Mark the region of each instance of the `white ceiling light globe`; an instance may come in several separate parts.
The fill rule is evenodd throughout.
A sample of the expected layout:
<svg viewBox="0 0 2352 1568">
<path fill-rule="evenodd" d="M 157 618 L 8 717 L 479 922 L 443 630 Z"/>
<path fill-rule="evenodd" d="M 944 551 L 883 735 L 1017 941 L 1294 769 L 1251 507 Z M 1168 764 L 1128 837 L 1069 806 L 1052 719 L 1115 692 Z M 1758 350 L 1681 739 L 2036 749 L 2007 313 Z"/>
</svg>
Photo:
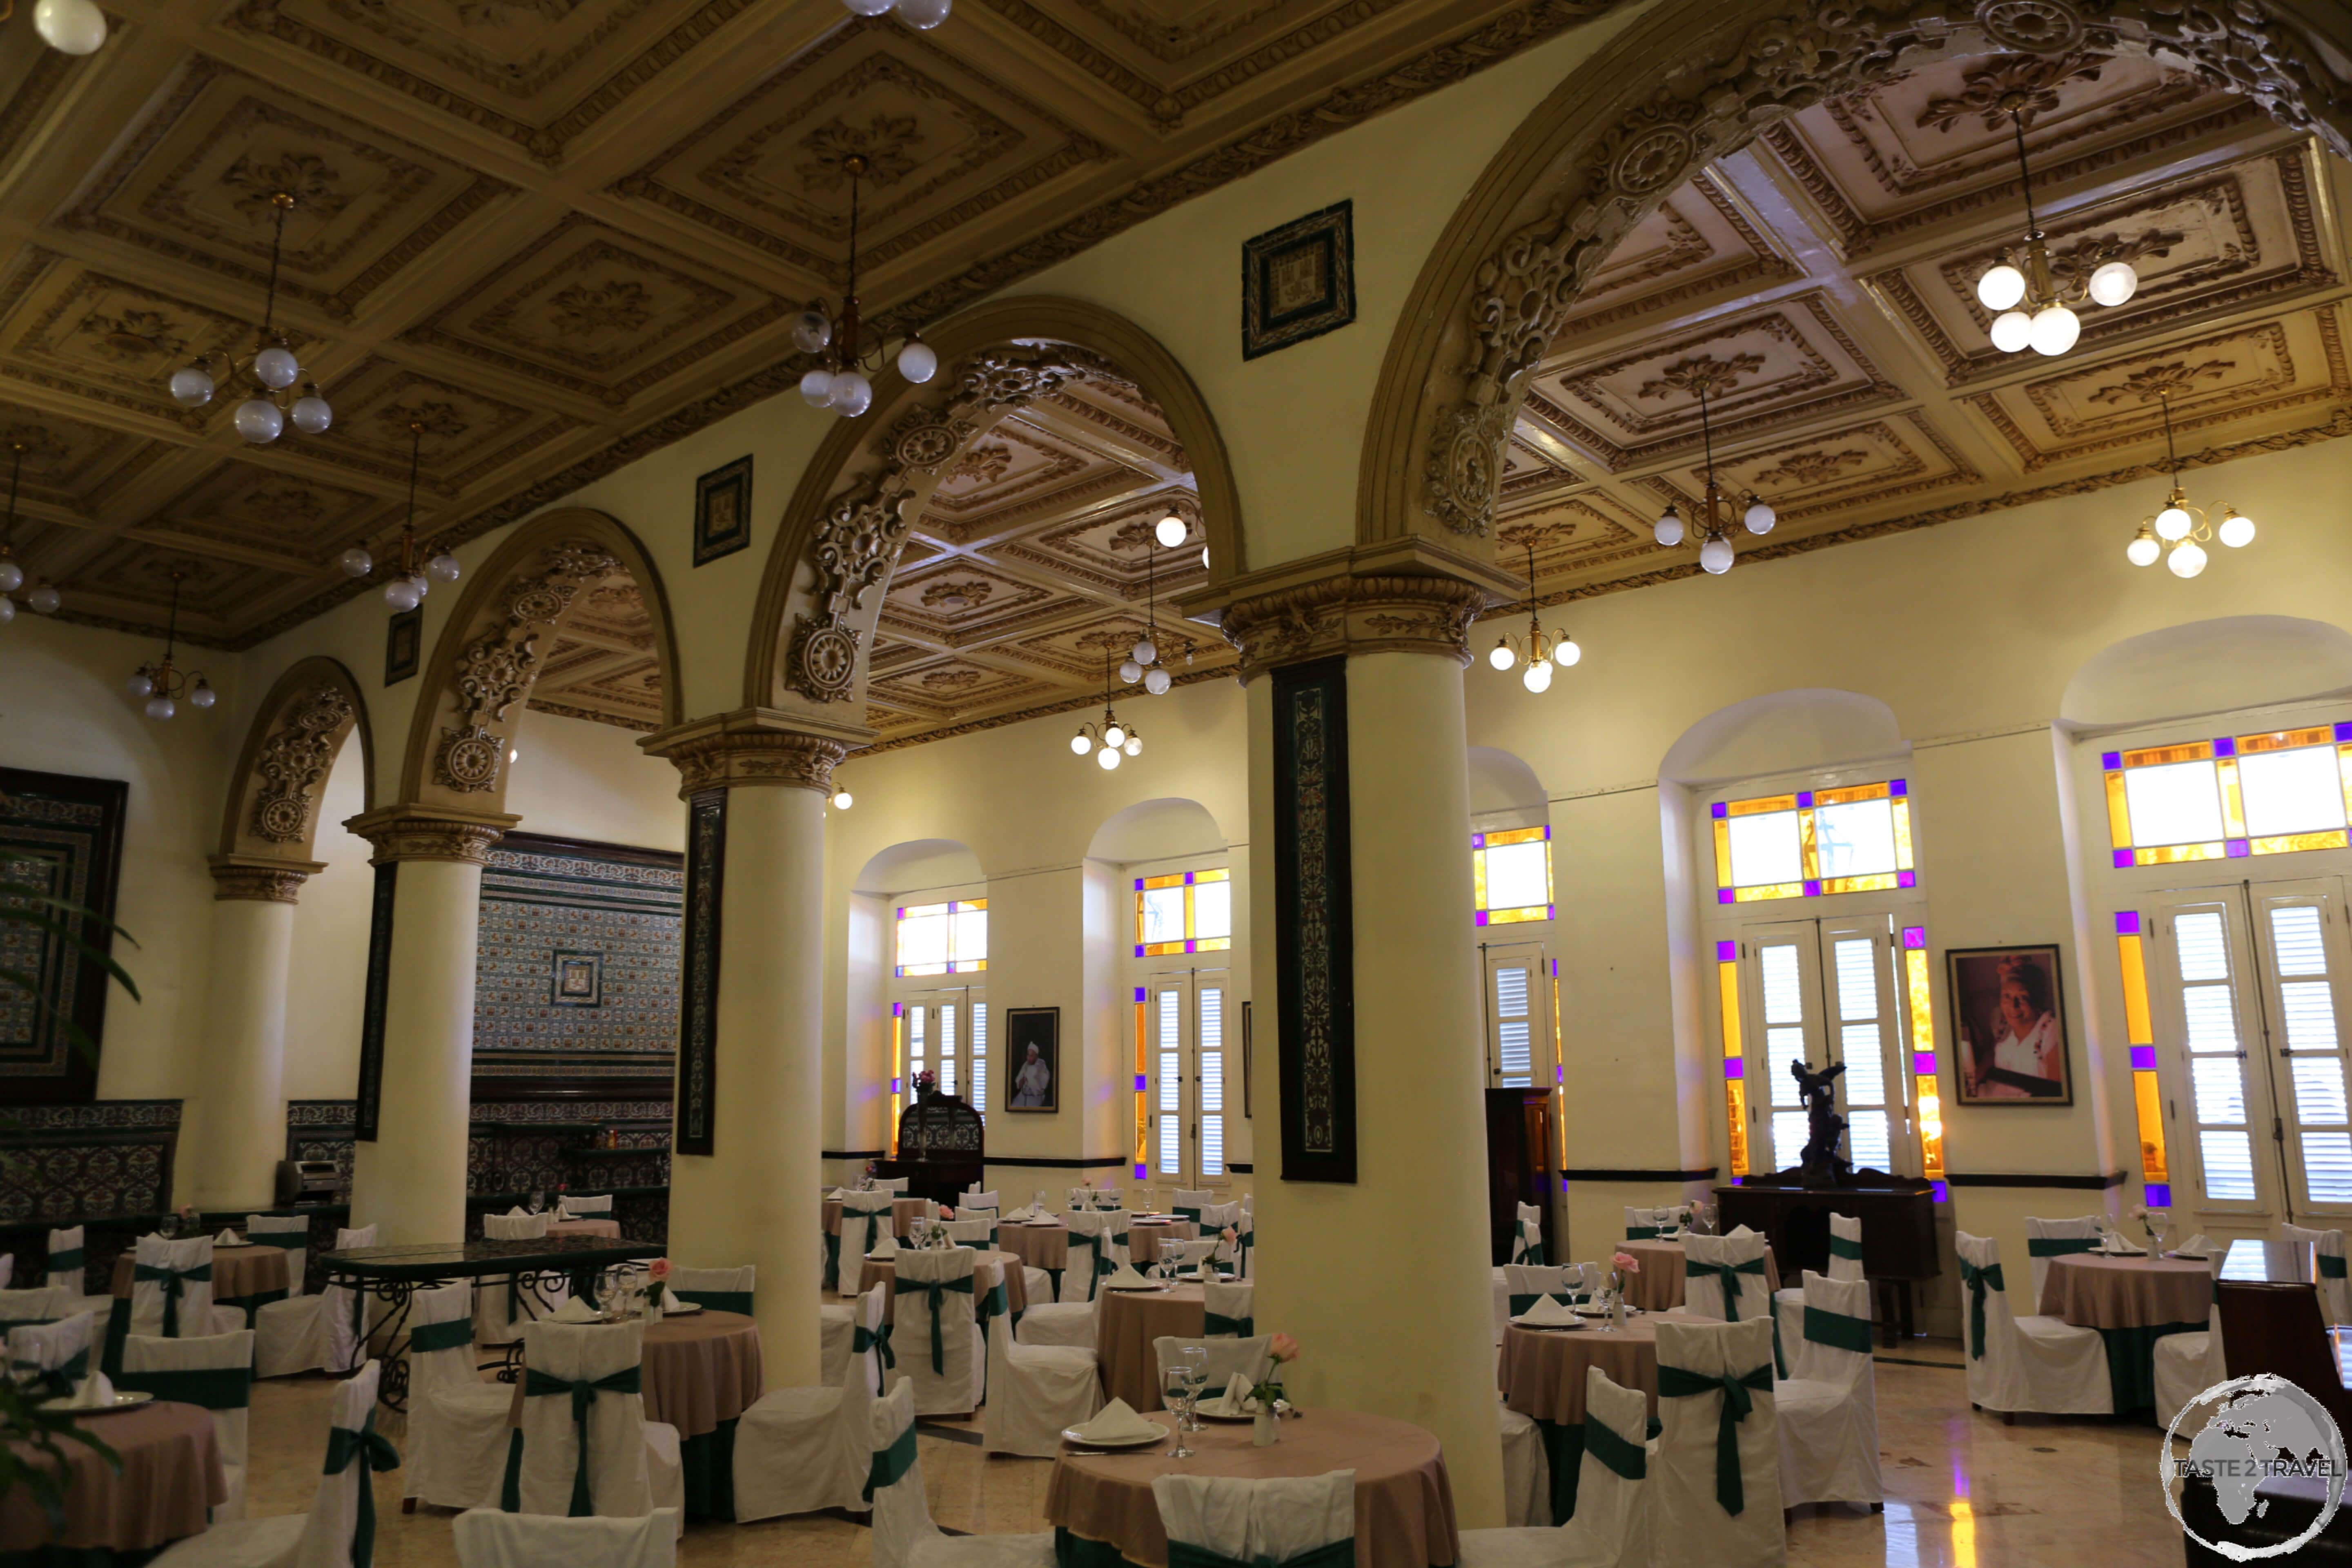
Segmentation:
<svg viewBox="0 0 2352 1568">
<path fill-rule="evenodd" d="M 2144 530 L 2126 544 L 2126 558 L 2134 566 L 2145 567 L 2154 564 L 2161 552 L 2161 546 L 2150 532 Z"/>
<path fill-rule="evenodd" d="M 190 407 L 199 406 L 210 400 L 216 389 L 212 377 L 205 368 L 197 364 L 191 364 L 175 371 L 170 378 L 169 386 L 172 395 L 181 405 Z"/>
<path fill-rule="evenodd" d="M 373 562 L 371 553 L 362 546 L 354 545 L 342 552 L 338 560 L 339 566 L 347 574 L 354 578 L 365 577 L 373 570 Z"/>
<path fill-rule="evenodd" d="M 2004 263 L 1991 268 L 1978 280 L 1977 292 L 1979 302 L 1988 310 L 1997 312 L 2008 311 L 2019 304 L 2025 295 L 2026 279 L 2019 268 Z"/>
<path fill-rule="evenodd" d="M 951 0 L 898 0 L 898 11 L 902 20 L 918 30 L 929 30 L 940 25 L 950 15 Z"/>
<path fill-rule="evenodd" d="M 295 402 L 289 414 L 297 430 L 309 435 L 321 434 L 331 426 L 333 412 L 327 400 L 313 390 Z"/>
<path fill-rule="evenodd" d="M 1744 516 L 1744 525 L 1751 534 L 1761 535 L 1769 533 L 1777 521 L 1777 514 L 1769 505 L 1759 499 L 1750 500 Z"/>
<path fill-rule="evenodd" d="M 2190 531 L 2193 521 L 2187 510 L 2176 505 L 2168 505 L 2157 514 L 2154 522 L 2156 531 L 2160 538 L 2168 542 L 2183 539 Z"/>
<path fill-rule="evenodd" d="M 171 720 L 176 712 L 176 705 L 171 698 L 158 695 L 151 698 L 145 705 L 146 716 L 160 721 Z"/>
<path fill-rule="evenodd" d="M 2051 305 L 2036 314 L 2032 319 L 2029 343 L 2037 352 L 2048 357 L 2062 354 L 2074 346 L 2080 332 L 2080 321 L 2072 310 L 2063 305 Z"/>
<path fill-rule="evenodd" d="M 1552 667 L 1547 661 L 1537 661 L 1529 664 L 1522 674 L 1522 683 L 1530 693 L 1540 693 L 1548 689 L 1552 679 Z"/>
<path fill-rule="evenodd" d="M 830 406 L 845 417 L 856 417 L 866 412 L 872 403 L 872 388 L 866 377 L 856 371 L 847 371 L 835 375 L 832 382 Z"/>
<path fill-rule="evenodd" d="M 854 796 L 845 789 L 839 789 L 831 798 L 831 803 L 836 809 L 848 810 L 854 804 Z"/>
<path fill-rule="evenodd" d="M 1132 685 L 1142 678 L 1143 666 L 1130 658 L 1118 667 L 1118 674 L 1122 682 Z"/>
<path fill-rule="evenodd" d="M 67 54 L 89 55 L 104 44 L 108 30 L 105 15 L 92 0 L 39 0 L 34 10 L 34 25 L 40 37 L 52 47 Z"/>
<path fill-rule="evenodd" d="M 0 595 L 0 625 L 5 625 L 14 620 L 16 611 L 15 601 L 5 595 Z"/>
<path fill-rule="evenodd" d="M 1671 506 L 1654 524 L 1654 535 L 1659 545 L 1671 548 L 1680 544 L 1685 536 L 1685 525 L 1675 509 Z"/>
<path fill-rule="evenodd" d="M 453 554 L 444 552 L 435 555 L 425 563 L 425 572 L 432 580 L 446 584 L 455 583 L 462 575 L 462 565 Z"/>
<path fill-rule="evenodd" d="M 1133 647 L 1132 657 L 1139 665 L 1149 666 L 1157 661 L 1158 650 L 1148 634 L 1139 639 Z"/>
<path fill-rule="evenodd" d="M 1171 676 L 1164 667 L 1156 665 L 1145 672 L 1143 683 L 1145 689 L 1152 695 L 1165 694 L 1171 683 Z"/>
<path fill-rule="evenodd" d="M 1120 726 L 1114 722 L 1106 727 L 1102 735 L 1102 745 L 1108 749 L 1116 749 L 1123 744 L 1127 737 L 1127 731 Z"/>
<path fill-rule="evenodd" d="M 2011 310 L 1996 318 L 1990 328 L 1990 337 L 1994 347 L 2003 353 L 2014 353 L 2024 349 L 2032 339 L 2032 319 L 2022 310 Z"/>
<path fill-rule="evenodd" d="M 1173 548 L 1181 544 L 1189 533 L 1189 526 L 1181 516 L 1171 512 L 1161 517 L 1155 524 L 1154 531 L 1157 542 L 1163 547 Z"/>
<path fill-rule="evenodd" d="M 1700 563 L 1705 571 L 1712 574 L 1721 574 L 1728 571 L 1734 563 L 1734 549 L 1728 539 L 1714 538 L 1706 542 L 1700 552 Z"/>
<path fill-rule="evenodd" d="M 825 348 L 831 342 L 832 325 L 822 310 L 810 309 L 798 313 L 793 319 L 790 330 L 794 343 L 803 353 L 814 353 Z"/>
<path fill-rule="evenodd" d="M 256 397 L 240 404 L 234 413 L 234 424 L 240 436 L 252 444 L 266 444 L 278 438 L 283 433 L 284 418 L 278 407 L 265 398 Z"/>
<path fill-rule="evenodd" d="M 2093 272 L 2087 286 L 2090 297 L 2100 305 L 2106 307 L 2121 306 L 2133 297 L 2138 282 L 2136 271 L 2126 261 L 2116 260 L 2102 265 Z"/>
<path fill-rule="evenodd" d="M 1553 660 L 1561 668 L 1571 668 L 1580 660 L 1582 655 L 1580 647 L 1571 639 L 1563 638 L 1556 645 L 1553 654 Z"/>
<path fill-rule="evenodd" d="M 911 337 L 903 345 L 895 363 L 905 380 L 911 384 L 925 384 L 931 380 L 938 369 L 937 352 L 919 339 Z"/>
<path fill-rule="evenodd" d="M 1121 764 L 1122 757 L 1121 750 L 1107 743 L 1097 754 L 1097 764 L 1107 772 L 1115 770 Z"/>
<path fill-rule="evenodd" d="M 1201 563 L 1204 572 L 1210 568 L 1210 554 L 1208 547 L 1204 545 L 1201 552 Z"/>
<path fill-rule="evenodd" d="M 22 586 L 24 575 L 21 566 L 13 560 L 0 555 L 0 593 L 13 593 Z"/>
<path fill-rule="evenodd" d="M 1121 750 L 1124 755 L 1130 757 L 1139 755 L 1142 746 L 1139 735 L 1130 734 Z"/>
<path fill-rule="evenodd" d="M 61 595 L 59 590 L 52 584 L 44 583 L 36 586 L 26 596 L 26 605 L 37 614 L 47 616 L 55 613 L 61 606 Z"/>
<path fill-rule="evenodd" d="M 2223 545 L 2233 549 L 2242 548 L 2252 542 L 2256 532 L 2255 525 L 2250 519 L 2229 509 L 2218 531 L 2219 539 Z"/>
<path fill-rule="evenodd" d="M 135 699 L 143 699 L 151 695 L 153 689 L 152 683 L 148 671 L 142 668 L 131 676 L 125 683 L 125 689 L 130 696 Z"/>
<path fill-rule="evenodd" d="M 1498 672 L 1510 669 L 1516 657 L 1507 641 L 1498 640 L 1497 644 L 1489 653 L 1487 658 L 1491 667 Z"/>
<path fill-rule="evenodd" d="M 831 372 L 818 367 L 805 373 L 799 384 L 802 396 L 813 406 L 821 408 L 828 406 L 831 400 L 834 377 Z"/>
<path fill-rule="evenodd" d="M 263 384 L 273 390 L 281 390 L 291 385 L 300 374 L 299 361 L 290 350 L 281 342 L 262 349 L 257 355 L 254 363 L 255 375 Z"/>
<path fill-rule="evenodd" d="M 1093 749 L 1093 741 L 1088 735 L 1082 731 L 1074 735 L 1070 742 L 1070 747 L 1075 755 L 1084 756 Z"/>
<path fill-rule="evenodd" d="M 2193 541 L 2185 540 L 2172 549 L 2167 562 L 2168 568 L 2178 576 L 2184 579 L 2196 577 L 2205 568 L 2208 559 L 2206 552 Z"/>
<path fill-rule="evenodd" d="M 383 595 L 386 603 L 394 611 L 404 613 L 416 608 L 424 596 L 412 578 L 397 578 L 384 586 Z"/>
<path fill-rule="evenodd" d="M 217 692 L 200 677 L 187 696 L 192 705 L 200 710 L 210 710 L 217 701 Z"/>
<path fill-rule="evenodd" d="M 844 0 L 845 5 L 854 14 L 863 16 L 878 16 L 889 11 L 896 0 Z"/>
</svg>

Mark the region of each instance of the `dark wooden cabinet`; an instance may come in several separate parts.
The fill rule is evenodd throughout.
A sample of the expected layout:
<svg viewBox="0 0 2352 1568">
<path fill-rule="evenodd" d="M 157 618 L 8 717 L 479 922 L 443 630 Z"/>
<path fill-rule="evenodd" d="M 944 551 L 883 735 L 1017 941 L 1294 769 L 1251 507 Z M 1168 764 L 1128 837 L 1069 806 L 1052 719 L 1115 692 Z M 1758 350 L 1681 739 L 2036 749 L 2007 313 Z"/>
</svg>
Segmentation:
<svg viewBox="0 0 2352 1568">
<path fill-rule="evenodd" d="M 1831 1214 L 1845 1215 L 1861 1220 L 1864 1277 L 1895 1287 L 1896 1311 L 1881 1314 L 1884 1329 L 1907 1336 L 1914 1331 L 1911 1284 L 1940 1274 L 1932 1184 L 1893 1177 L 1887 1184 L 1812 1188 L 1767 1180 L 1716 1188 L 1723 1231 L 1744 1224 L 1768 1236 L 1785 1288 L 1800 1285 L 1803 1269 L 1827 1273 Z"/>
<path fill-rule="evenodd" d="M 908 1177 L 907 1194 L 952 1206 L 963 1193 L 982 1182 L 985 1157 L 983 1124 L 978 1113 L 960 1097 L 932 1093 L 923 1095 L 901 1114 L 897 1157 L 877 1163 L 878 1174 L 885 1178 Z"/>
<path fill-rule="evenodd" d="M 1489 1089 L 1485 1091 L 1489 1171 L 1489 1196 L 1492 1260 L 1497 1266 L 1510 1261 L 1517 1204 L 1524 1203 L 1548 1206 L 1554 1168 L 1552 1163 L 1551 1094 L 1538 1088 Z M 1551 1242 L 1549 1222 L 1546 1222 L 1547 1242 Z"/>
</svg>

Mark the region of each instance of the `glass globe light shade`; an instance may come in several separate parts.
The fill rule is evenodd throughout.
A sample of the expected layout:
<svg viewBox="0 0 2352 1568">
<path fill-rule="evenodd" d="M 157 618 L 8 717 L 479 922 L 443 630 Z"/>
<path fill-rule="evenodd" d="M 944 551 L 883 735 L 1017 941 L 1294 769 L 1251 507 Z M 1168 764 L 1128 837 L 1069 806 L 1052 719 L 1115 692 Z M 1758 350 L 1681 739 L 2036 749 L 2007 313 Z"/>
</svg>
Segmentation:
<svg viewBox="0 0 2352 1568">
<path fill-rule="evenodd" d="M 1201 561 L 1203 571 L 1209 570 L 1210 565 L 1210 553 L 1208 549 L 1204 544 L 1201 552 Z"/>
<path fill-rule="evenodd" d="M 832 395 L 833 373 L 818 367 L 805 373 L 799 384 L 802 395 L 813 406 L 822 408 L 829 405 Z"/>
<path fill-rule="evenodd" d="M 1121 750 L 1107 743 L 1097 754 L 1097 764 L 1107 772 L 1115 770 L 1121 764 L 1122 757 Z"/>
<path fill-rule="evenodd" d="M 831 342 L 832 326 L 826 316 L 820 310 L 809 309 L 800 312 L 793 318 L 790 330 L 794 343 L 803 353 L 814 353 L 825 348 Z"/>
<path fill-rule="evenodd" d="M 266 444 L 278 438 L 283 432 L 284 417 L 275 405 L 265 398 L 256 397 L 240 404 L 233 416 L 236 431 L 250 443 Z"/>
<path fill-rule="evenodd" d="M 455 556 L 445 551 L 435 555 L 425 564 L 425 572 L 430 579 L 445 584 L 452 584 L 458 580 L 462 573 L 462 565 Z"/>
<path fill-rule="evenodd" d="M 1979 279 L 1976 289 L 1979 300 L 1986 309 L 1997 312 L 2008 311 L 2019 304 L 2025 295 L 2026 280 L 2021 270 L 2004 262 L 1990 268 Z"/>
<path fill-rule="evenodd" d="M 2188 511 L 2177 504 L 2170 504 L 2156 515 L 2154 521 L 2155 530 L 2159 538 L 2168 542 L 2183 539 L 2191 530 L 2193 520 Z"/>
<path fill-rule="evenodd" d="M 216 389 L 212 377 L 204 366 L 192 363 L 173 372 L 169 382 L 170 394 L 181 405 L 190 407 L 199 406 L 209 401 Z"/>
<path fill-rule="evenodd" d="M 1093 749 L 1094 742 L 1091 738 L 1082 731 L 1072 737 L 1070 747 L 1075 755 L 1084 756 Z"/>
<path fill-rule="evenodd" d="M 1115 749 L 1122 745 L 1127 737 L 1127 731 L 1114 721 L 1106 727 L 1102 734 L 1102 745 L 1108 749 Z"/>
<path fill-rule="evenodd" d="M 898 0 L 898 11 L 902 20 L 918 30 L 930 30 L 948 19 L 951 7 L 950 0 Z"/>
<path fill-rule="evenodd" d="M 2046 356 L 2062 354 L 2074 346 L 2080 332 L 2080 321 L 2072 310 L 2063 305 L 2052 305 L 2035 314 L 2031 322 L 2029 342 L 2035 351 Z"/>
<path fill-rule="evenodd" d="M 1123 662 L 1118 668 L 1118 674 L 1122 682 L 1132 685 L 1142 678 L 1143 667 L 1134 659 L 1130 658 Z"/>
<path fill-rule="evenodd" d="M 281 390 L 293 384 L 300 374 L 299 363 L 293 353 L 281 342 L 262 349 L 256 356 L 253 368 L 257 380 L 272 390 Z"/>
<path fill-rule="evenodd" d="M 1556 645 L 1553 653 L 1554 662 L 1561 668 L 1571 668 L 1581 659 L 1581 647 L 1571 639 L 1563 637 Z"/>
<path fill-rule="evenodd" d="M 2136 271 L 2127 262 L 2114 260 L 2100 266 L 2092 274 L 2087 286 L 2090 298 L 2104 307 L 2119 307 L 2134 296 L 2138 281 Z"/>
<path fill-rule="evenodd" d="M 1170 672 L 1163 667 L 1156 665 L 1145 672 L 1143 682 L 1146 690 L 1152 695 L 1163 694 L 1170 689 L 1171 679 Z"/>
<path fill-rule="evenodd" d="M 1507 640 L 1499 640 L 1487 656 L 1491 668 L 1502 672 L 1510 668 L 1516 658 Z"/>
<path fill-rule="evenodd" d="M 1530 693 L 1540 693 L 1548 689 L 1552 679 L 1552 668 L 1548 661 L 1536 661 L 1530 663 L 1521 674 L 1522 684 Z"/>
<path fill-rule="evenodd" d="M 51 584 L 44 583 L 36 586 L 26 596 L 27 605 L 37 613 L 45 616 L 54 614 L 61 605 L 61 596 L 59 590 Z"/>
<path fill-rule="evenodd" d="M 1137 663 L 1147 667 L 1157 661 L 1158 650 L 1148 634 L 1139 639 L 1133 647 L 1132 657 Z"/>
<path fill-rule="evenodd" d="M 2032 337 L 2032 319 L 2022 310 L 2011 310 L 1996 318 L 1990 328 L 1990 341 L 1995 348 L 2004 353 L 2017 353 L 2027 346 Z"/>
<path fill-rule="evenodd" d="M 2242 548 L 2252 542 L 2257 530 L 2252 521 L 2231 509 L 2225 509 L 2225 515 L 2218 530 L 2218 537 L 2224 547 Z"/>
<path fill-rule="evenodd" d="M 24 575 L 21 566 L 16 561 L 0 555 L 0 593 L 13 593 L 22 586 Z"/>
<path fill-rule="evenodd" d="M 896 361 L 897 366 L 904 379 L 912 384 L 925 384 L 931 380 L 938 369 L 937 351 L 911 335 L 902 346 Z"/>
<path fill-rule="evenodd" d="M 1181 516 L 1172 512 L 1159 519 L 1154 527 L 1155 539 L 1163 547 L 1173 548 L 1181 544 L 1189 533 L 1189 526 Z"/>
<path fill-rule="evenodd" d="M 2145 567 L 2154 564 L 2161 552 L 2161 546 L 2149 529 L 2144 524 L 2138 533 L 2126 544 L 2126 559 L 2136 566 Z"/>
<path fill-rule="evenodd" d="M 126 682 L 125 689 L 128 694 L 135 699 L 142 699 L 152 695 L 153 688 L 148 670 L 142 668 L 132 675 Z"/>
<path fill-rule="evenodd" d="M 1700 549 L 1700 563 L 1704 570 L 1712 574 L 1721 574 L 1728 571 L 1734 563 L 1734 549 L 1728 539 L 1717 538 L 1708 540 Z"/>
<path fill-rule="evenodd" d="M 373 562 L 371 553 L 362 547 L 355 545 L 343 551 L 337 561 L 341 570 L 353 578 L 364 577 L 373 570 Z"/>
<path fill-rule="evenodd" d="M 845 789 L 841 789 L 836 791 L 831 798 L 831 803 L 836 810 L 848 810 L 854 804 L 854 796 Z"/>
<path fill-rule="evenodd" d="M 2193 578 L 2201 573 L 2208 562 L 2207 552 L 2192 540 L 2184 540 L 2173 548 L 2167 560 L 2168 566 L 2175 575 L 2184 579 Z"/>
<path fill-rule="evenodd" d="M 396 578 L 383 588 L 383 597 L 388 605 L 395 611 L 404 613 L 417 607 L 423 596 L 413 578 Z"/>
<path fill-rule="evenodd" d="M 171 698 L 159 695 L 151 698 L 145 705 L 145 713 L 150 718 L 158 721 L 167 721 L 173 717 L 176 711 L 176 705 Z"/>
<path fill-rule="evenodd" d="M 14 620 L 16 611 L 15 601 L 5 595 L 0 595 L 0 626 L 5 625 Z"/>
<path fill-rule="evenodd" d="M 837 413 L 845 417 L 856 417 L 862 415 L 871 405 L 873 394 L 870 384 L 863 374 L 855 371 L 847 371 L 834 376 L 829 404 Z"/>
<path fill-rule="evenodd" d="M 217 701 L 217 693 L 201 676 L 188 693 L 188 700 L 192 705 L 200 710 L 210 710 Z"/>
<path fill-rule="evenodd" d="M 1744 525 L 1749 532 L 1759 536 L 1769 533 L 1777 521 L 1777 515 L 1770 506 L 1759 499 L 1752 498 L 1744 514 Z"/>
<path fill-rule="evenodd" d="M 887 12 L 896 0 L 843 0 L 848 10 L 860 16 L 878 16 Z"/>
<path fill-rule="evenodd" d="M 104 44 L 108 30 L 105 15 L 92 0 L 39 0 L 34 10 L 34 25 L 40 37 L 53 47 L 70 55 L 89 55 Z"/>
<path fill-rule="evenodd" d="M 291 420 L 298 430 L 304 434 L 315 435 L 326 432 L 332 421 L 332 410 L 327 400 L 313 389 L 294 403 L 290 412 Z"/>
<path fill-rule="evenodd" d="M 1654 525 L 1654 533 L 1656 541 L 1661 546 L 1673 547 L 1681 543 L 1685 536 L 1685 525 L 1675 509 L 1671 505 Z"/>
<path fill-rule="evenodd" d="M 1139 754 L 1142 745 L 1139 735 L 1130 734 L 1121 750 L 1124 755 L 1132 757 Z"/>
</svg>

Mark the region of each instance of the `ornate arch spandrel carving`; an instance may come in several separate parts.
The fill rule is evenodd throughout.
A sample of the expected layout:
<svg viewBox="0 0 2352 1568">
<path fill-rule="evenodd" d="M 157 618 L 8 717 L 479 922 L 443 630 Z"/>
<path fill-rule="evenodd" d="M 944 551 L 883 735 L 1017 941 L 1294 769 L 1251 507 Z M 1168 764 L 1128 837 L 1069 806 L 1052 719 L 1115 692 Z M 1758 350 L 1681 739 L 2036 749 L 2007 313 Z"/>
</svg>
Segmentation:
<svg viewBox="0 0 2352 1568">
<path fill-rule="evenodd" d="M 228 792 L 215 865 L 239 868 L 285 866 L 307 876 L 317 868 L 314 855 L 319 794 L 344 744 L 356 732 L 362 750 L 362 773 L 370 794 L 373 784 L 373 741 L 364 700 L 351 671 L 332 658 L 310 657 L 294 663 L 278 679 L 257 709 Z M 279 889 L 289 902 L 299 877 Z"/>
</svg>

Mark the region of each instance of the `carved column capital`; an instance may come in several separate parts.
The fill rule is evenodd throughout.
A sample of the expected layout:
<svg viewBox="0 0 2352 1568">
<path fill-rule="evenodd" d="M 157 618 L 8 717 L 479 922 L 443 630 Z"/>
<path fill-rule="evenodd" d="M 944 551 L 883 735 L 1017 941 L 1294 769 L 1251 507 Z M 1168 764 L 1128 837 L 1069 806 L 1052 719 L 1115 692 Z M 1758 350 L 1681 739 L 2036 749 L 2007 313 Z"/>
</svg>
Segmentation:
<svg viewBox="0 0 2352 1568">
<path fill-rule="evenodd" d="M 326 863 L 274 859 L 257 857 L 226 855 L 211 857 L 209 866 L 215 883 L 215 900 L 235 900 L 297 903 L 300 888 L 310 877 L 324 869 Z"/>
<path fill-rule="evenodd" d="M 384 808 L 345 820 L 346 829 L 368 840 L 373 848 L 371 865 L 408 860 L 435 860 L 485 863 L 490 848 L 521 818 L 509 814 L 478 814 L 408 805 Z"/>
<path fill-rule="evenodd" d="M 1493 566 L 1412 540 L 1392 544 L 1336 552 L 1226 584 L 1221 603 L 1186 602 L 1186 613 L 1217 612 L 1221 634 L 1242 654 L 1241 679 L 1245 682 L 1267 668 L 1333 655 L 1402 651 L 1446 658 L 1469 665 L 1468 628 L 1491 606 L 1507 601 L 1517 584 Z"/>
<path fill-rule="evenodd" d="M 671 761 L 681 772 L 681 799 L 712 788 L 771 785 L 799 787 L 829 795 L 834 790 L 833 771 L 848 752 L 870 742 L 874 734 L 861 726 L 818 724 L 800 716 L 762 709 L 746 709 L 676 727 L 640 741 L 646 751 Z"/>
</svg>

